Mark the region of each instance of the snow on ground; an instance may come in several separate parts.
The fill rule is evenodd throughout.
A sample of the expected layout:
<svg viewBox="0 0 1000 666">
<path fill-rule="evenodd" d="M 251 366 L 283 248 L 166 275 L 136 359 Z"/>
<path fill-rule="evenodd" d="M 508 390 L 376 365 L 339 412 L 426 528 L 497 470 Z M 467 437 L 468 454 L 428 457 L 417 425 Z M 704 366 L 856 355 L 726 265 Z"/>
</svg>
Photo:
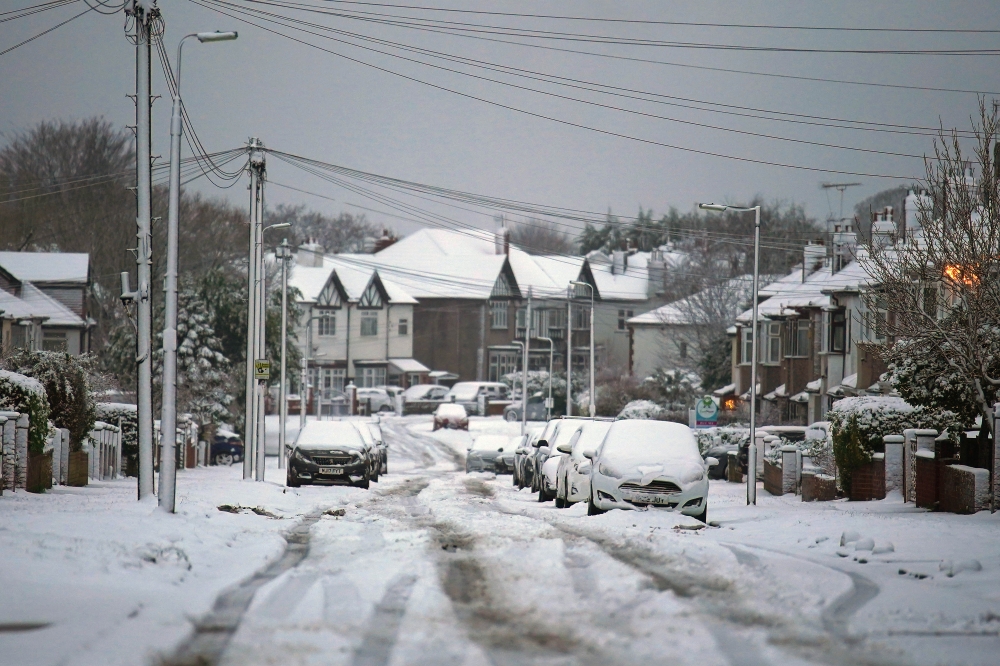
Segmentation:
<svg viewBox="0 0 1000 666">
<path fill-rule="evenodd" d="M 773 497 L 758 489 L 758 505 L 746 507 L 744 485 L 711 482 L 708 527 L 669 510 L 620 511 L 589 517 L 583 504 L 560 510 L 511 485 L 511 476 L 462 473 L 465 450 L 477 434 L 519 434 L 520 424 L 473 416 L 469 432 L 432 431 L 431 418 L 385 418 L 391 469 L 370 491 L 323 487 L 286 490 L 274 458 L 268 459 L 268 483 L 243 482 L 240 466 L 183 471 L 179 476 L 178 516 L 168 516 L 134 500 L 134 479 L 38 495 L 4 494 L 0 505 L 0 664 L 144 664 L 169 655 L 211 607 L 218 592 L 247 578 L 280 555 L 286 531 L 314 508 L 342 507 L 344 516 L 323 516 L 312 526 L 306 559 L 259 587 L 219 662 L 226 665 L 285 664 L 485 665 L 528 664 L 994 664 L 1000 645 L 1000 517 L 986 513 L 969 516 L 927 513 L 894 497 L 880 502 L 802 503 L 797 496 Z M 264 507 L 281 518 L 219 512 L 218 503 Z M 32 622 L 53 624 L 34 631 L 17 631 Z M 276 419 L 266 430 L 276 438 Z"/>
</svg>

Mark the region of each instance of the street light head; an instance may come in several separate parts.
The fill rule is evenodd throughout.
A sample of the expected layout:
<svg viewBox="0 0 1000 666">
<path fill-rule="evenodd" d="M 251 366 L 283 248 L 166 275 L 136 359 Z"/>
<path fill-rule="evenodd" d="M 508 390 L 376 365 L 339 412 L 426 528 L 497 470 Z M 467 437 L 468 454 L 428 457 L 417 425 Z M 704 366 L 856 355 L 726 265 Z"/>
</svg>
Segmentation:
<svg viewBox="0 0 1000 666">
<path fill-rule="evenodd" d="M 727 210 L 729 206 L 720 204 L 710 203 L 699 203 L 699 209 L 714 211 L 719 212 L 723 212 Z"/>
<path fill-rule="evenodd" d="M 278 223 L 265 227 L 264 231 L 275 229 L 280 229 L 292 227 L 292 223 L 288 222 Z"/>
<path fill-rule="evenodd" d="M 588 283 L 580 281 L 571 281 L 570 284 L 576 286 L 591 287 Z"/>
<path fill-rule="evenodd" d="M 201 43 L 212 42 L 236 40 L 239 34 L 235 31 L 230 31 L 224 32 L 216 31 L 214 32 L 204 32 L 196 33 L 196 37 Z"/>
</svg>

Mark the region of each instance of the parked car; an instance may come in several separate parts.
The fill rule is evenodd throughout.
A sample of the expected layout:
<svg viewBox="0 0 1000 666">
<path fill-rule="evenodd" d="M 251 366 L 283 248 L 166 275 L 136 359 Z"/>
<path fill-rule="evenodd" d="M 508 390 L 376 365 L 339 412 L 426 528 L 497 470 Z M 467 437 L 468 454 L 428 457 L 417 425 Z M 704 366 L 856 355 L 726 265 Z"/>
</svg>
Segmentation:
<svg viewBox="0 0 1000 666">
<path fill-rule="evenodd" d="M 394 400 L 397 395 L 404 393 L 404 389 L 402 387 L 393 385 L 380 385 L 374 388 L 383 390 Z"/>
<path fill-rule="evenodd" d="M 528 397 L 527 414 L 527 421 L 546 421 L 548 412 L 545 406 L 545 398 L 540 392 Z M 522 403 L 518 400 L 504 408 L 503 414 L 505 419 L 510 422 L 517 422 L 522 420 Z"/>
<path fill-rule="evenodd" d="M 659 506 L 672 508 L 706 522 L 709 484 L 705 464 L 713 464 L 713 460 L 702 460 L 691 429 L 679 423 L 648 420 L 621 420 L 613 423 L 599 448 L 584 450 L 584 456 L 592 462 L 591 485 L 588 515 L 595 515 L 611 509 L 633 509 L 637 507 Z"/>
<path fill-rule="evenodd" d="M 217 465 L 232 465 L 233 463 L 242 461 L 244 453 L 244 445 L 241 439 L 235 434 L 217 434 L 214 437 L 210 452 L 210 458 L 213 463 Z"/>
<path fill-rule="evenodd" d="M 475 439 L 471 447 L 467 448 L 466 465 L 466 472 L 479 471 L 493 471 L 497 473 L 502 473 L 504 467 L 502 457 L 506 450 L 510 449 L 510 437 L 503 435 L 481 435 Z"/>
<path fill-rule="evenodd" d="M 388 447 L 379 424 L 373 422 L 368 424 L 368 428 L 372 435 L 379 453 L 379 474 L 388 474 L 387 466 L 388 458 Z"/>
<path fill-rule="evenodd" d="M 516 463 L 517 453 L 526 444 L 531 440 L 531 433 L 525 433 L 527 434 L 514 436 L 509 438 L 509 446 L 505 448 L 503 456 L 503 463 L 512 476 L 512 485 L 520 488 L 518 481 L 518 472 Z"/>
<path fill-rule="evenodd" d="M 548 426 L 547 425 L 546 429 L 528 434 L 527 438 L 523 444 L 515 450 L 514 467 L 514 475 L 515 483 L 519 490 L 532 485 L 532 473 L 529 465 L 530 461 L 530 457 L 533 453 L 539 439 L 541 438 Z M 548 422 L 553 425 L 556 422 Z"/>
<path fill-rule="evenodd" d="M 460 404 L 444 403 L 437 407 L 434 413 L 433 422 L 433 430 L 437 430 L 443 428 L 460 429 L 468 431 L 468 417 L 464 408 Z"/>
<path fill-rule="evenodd" d="M 358 431 L 366 446 L 366 450 L 370 466 L 370 480 L 378 483 L 381 466 L 380 461 L 380 453 L 374 437 L 366 422 L 352 420 L 350 422 Z"/>
<path fill-rule="evenodd" d="M 403 393 L 405 414 L 418 414 L 433 413 L 436 408 L 445 401 L 450 387 L 433 384 L 419 384 L 407 388 Z"/>
<path fill-rule="evenodd" d="M 394 410 L 394 400 L 385 389 L 377 388 L 357 388 L 357 398 L 359 405 L 368 404 L 368 413 L 386 412 Z"/>
<path fill-rule="evenodd" d="M 371 466 L 368 447 L 355 423 L 342 421 L 308 421 L 299 433 L 290 449 L 287 468 L 286 484 L 290 487 L 297 487 L 303 484 L 346 484 L 368 489 L 371 478 Z"/>
<path fill-rule="evenodd" d="M 490 399 L 501 400 L 508 400 L 509 387 L 505 384 L 497 382 L 459 382 L 452 387 L 445 400 L 464 406 L 469 413 L 477 412 L 479 407 L 479 395 L 485 395 Z"/>
<path fill-rule="evenodd" d="M 583 452 L 590 449 L 598 449 L 613 422 L 609 419 L 585 423 L 567 443 L 561 445 L 563 455 L 559 460 L 555 505 L 560 508 L 568 507 L 575 503 L 589 500 L 591 461 L 584 457 Z"/>
<path fill-rule="evenodd" d="M 746 458 L 740 458 L 739 454 L 741 450 L 740 446 L 736 444 L 721 444 L 723 445 L 713 446 L 706 451 L 702 458 L 707 461 L 710 457 L 718 462 L 708 467 L 707 474 L 710 479 L 726 479 L 728 474 L 728 455 L 730 451 L 737 451 L 738 455 L 737 459 L 744 468 L 746 464 Z"/>
<path fill-rule="evenodd" d="M 757 428 L 758 434 L 773 435 L 792 442 L 801 442 L 805 440 L 808 429 L 804 426 L 762 426 Z M 749 436 L 740 443 L 737 457 L 742 474 L 748 474 L 749 444 Z M 724 474 L 729 462 L 724 462 L 728 458 L 720 458 L 716 455 L 709 454 L 718 460 L 718 464 L 714 466 L 722 469 Z M 720 472 L 715 471 L 710 478 L 725 478 L 716 475 Z M 764 451 L 758 450 L 758 457 L 764 455 Z"/>
<path fill-rule="evenodd" d="M 556 473 L 559 466 L 560 458 L 565 455 L 560 449 L 564 449 L 574 436 L 590 419 L 559 419 L 563 422 L 552 439 L 548 442 L 547 451 L 543 453 L 539 447 L 539 453 L 536 457 L 536 468 L 539 472 L 538 481 L 539 502 L 556 499 L 557 483 Z"/>
<path fill-rule="evenodd" d="M 540 475 L 541 467 L 549 452 L 551 443 L 557 437 L 559 430 L 567 421 L 561 418 L 549 421 L 542 434 L 534 443 L 523 465 L 527 469 L 530 480 L 530 487 L 532 492 L 538 492 L 540 487 Z"/>
</svg>

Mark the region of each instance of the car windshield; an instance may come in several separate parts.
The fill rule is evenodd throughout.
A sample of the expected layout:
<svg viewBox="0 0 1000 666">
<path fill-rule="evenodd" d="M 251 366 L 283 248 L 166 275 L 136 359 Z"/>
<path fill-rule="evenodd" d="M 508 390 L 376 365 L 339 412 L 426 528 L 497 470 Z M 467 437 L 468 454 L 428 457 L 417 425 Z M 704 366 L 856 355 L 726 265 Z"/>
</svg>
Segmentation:
<svg viewBox="0 0 1000 666">
<path fill-rule="evenodd" d="M 404 398 L 408 400 L 416 400 L 424 398 L 432 389 L 441 388 L 436 385 L 430 384 L 419 384 L 407 388 L 403 393 Z"/>
<path fill-rule="evenodd" d="M 439 406 L 435 412 L 435 415 L 440 417 L 463 418 L 467 416 L 467 415 L 463 406 L 447 403 Z"/>
<path fill-rule="evenodd" d="M 556 454 L 556 449 L 560 446 L 571 441 L 574 434 L 581 429 L 586 422 L 582 421 L 571 421 L 564 424 L 559 430 L 554 441 L 550 441 L 549 444 L 552 454 Z"/>
<path fill-rule="evenodd" d="M 453 397 L 456 401 L 468 401 L 476 399 L 481 385 L 479 383 L 467 382 L 455 384 L 449 393 L 449 397 Z"/>
<path fill-rule="evenodd" d="M 476 438 L 471 448 L 476 451 L 496 451 L 500 449 L 508 450 L 509 446 L 509 438 L 501 435 L 483 435 Z"/>
<path fill-rule="evenodd" d="M 300 432 L 295 443 L 297 447 L 310 449 L 325 448 L 351 448 L 358 449 L 363 448 L 364 444 L 357 429 L 350 422 L 326 421 L 309 421 Z"/>
<path fill-rule="evenodd" d="M 657 464 L 667 464 L 694 461 L 701 463 L 701 458 L 697 444 L 690 428 L 681 424 L 662 421 L 640 420 L 624 420 L 614 422 L 606 435 L 600 457 L 623 467 Z"/>
<path fill-rule="evenodd" d="M 564 421 L 558 420 L 552 420 L 546 425 L 538 439 L 547 441 L 554 436 L 558 428 Z"/>
<path fill-rule="evenodd" d="M 580 438 L 573 444 L 573 455 L 579 458 L 582 458 L 582 452 L 590 449 L 597 449 L 610 429 L 612 423 L 608 421 L 595 421 L 586 423 L 582 429 Z"/>
</svg>

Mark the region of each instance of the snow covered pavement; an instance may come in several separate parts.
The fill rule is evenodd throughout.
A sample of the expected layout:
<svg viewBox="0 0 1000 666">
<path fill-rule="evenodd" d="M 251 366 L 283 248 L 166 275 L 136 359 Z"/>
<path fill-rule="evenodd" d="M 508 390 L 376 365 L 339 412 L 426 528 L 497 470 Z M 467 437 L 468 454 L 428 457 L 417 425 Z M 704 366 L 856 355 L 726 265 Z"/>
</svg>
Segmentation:
<svg viewBox="0 0 1000 666">
<path fill-rule="evenodd" d="M 134 501 L 134 482 L 115 482 L 43 495 L 3 495 L 0 507 L 0 664 L 193 664 L 198 656 L 224 664 L 472 665 L 477 664 L 994 664 L 1000 641 L 1000 520 L 987 513 L 970 516 L 923 513 L 896 501 L 804 504 L 797 498 L 760 494 L 758 507 L 745 507 L 743 487 L 713 481 L 708 512 L 714 528 L 664 510 L 620 512 L 588 518 L 585 505 L 561 510 L 511 486 L 511 477 L 459 472 L 471 435 L 453 431 L 432 433 L 429 417 L 387 418 L 382 427 L 390 444 L 390 473 L 368 491 L 344 488 L 284 489 L 273 459 L 269 460 L 270 483 L 240 481 L 237 467 L 186 471 L 179 476 L 178 516 L 167 516 Z M 472 433 L 517 433 L 517 424 L 473 418 Z M 276 516 L 218 511 L 222 503 L 261 508 Z M 282 536 L 299 526 L 287 551 Z"/>
</svg>

